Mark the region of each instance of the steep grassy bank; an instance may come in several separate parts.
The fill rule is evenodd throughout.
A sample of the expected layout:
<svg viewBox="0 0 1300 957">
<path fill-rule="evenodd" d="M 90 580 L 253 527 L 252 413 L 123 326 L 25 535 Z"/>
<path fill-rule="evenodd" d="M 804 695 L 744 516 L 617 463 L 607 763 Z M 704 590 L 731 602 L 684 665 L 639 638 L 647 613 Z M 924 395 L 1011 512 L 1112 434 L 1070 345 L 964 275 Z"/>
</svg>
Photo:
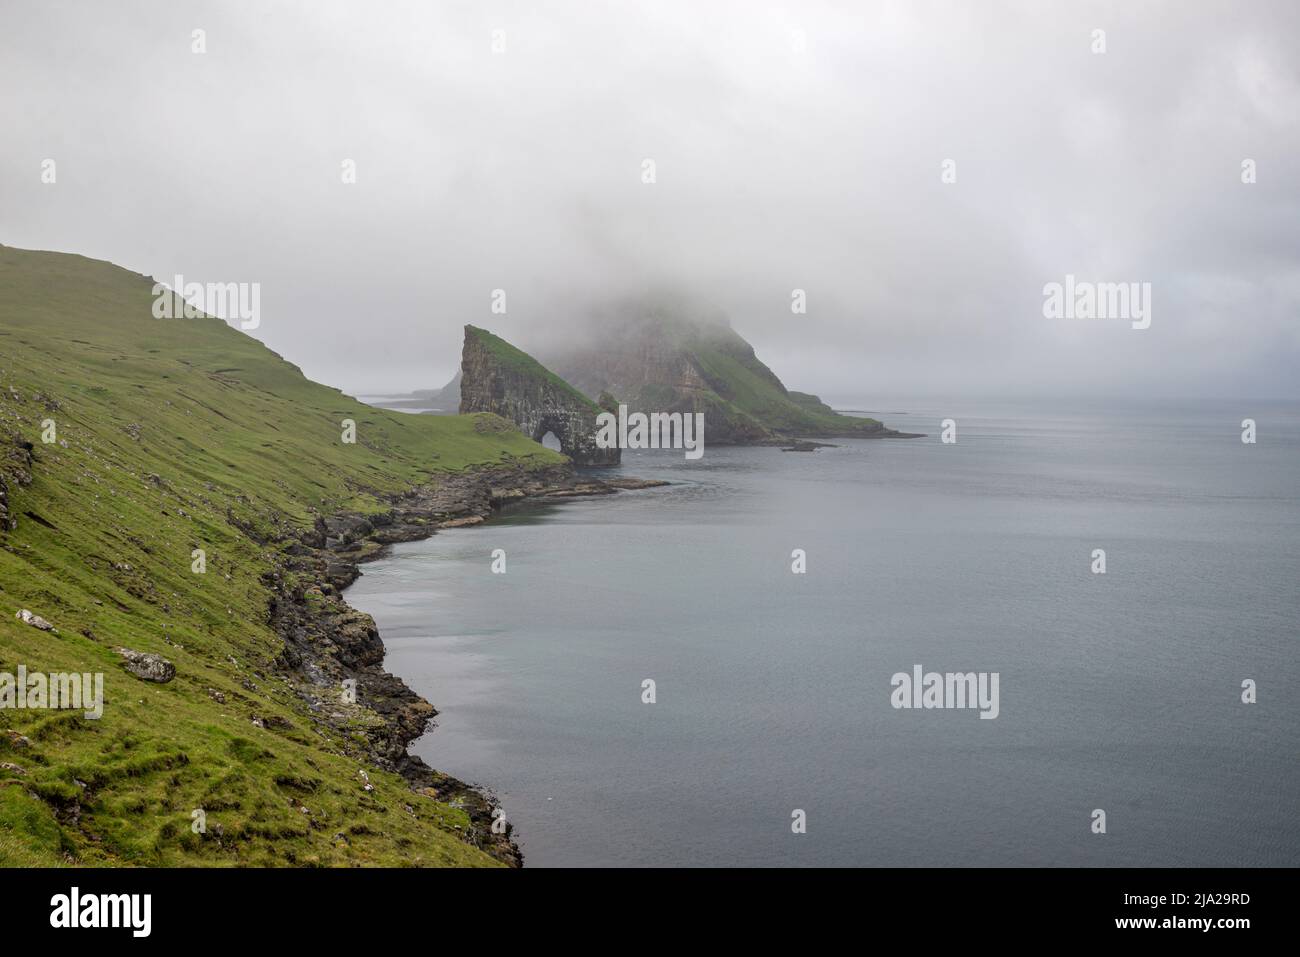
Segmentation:
<svg viewBox="0 0 1300 957">
<path fill-rule="evenodd" d="M 308 606 L 335 601 L 309 581 L 295 582 L 297 538 L 337 514 L 384 515 L 401 493 L 477 467 L 553 468 L 563 461 L 513 430 L 487 427 L 482 417 L 412 416 L 375 409 L 305 378 L 296 367 L 218 319 L 153 319 L 151 279 L 83 257 L 0 248 L 0 468 L 6 529 L 0 532 L 0 672 L 103 672 L 105 713 L 94 721 L 75 711 L 0 710 L 0 864 L 423 864 L 491 864 L 495 861 L 461 838 L 470 825 L 465 810 L 413 792 L 405 779 L 369 760 L 370 731 L 384 718 L 362 698 L 355 705 L 331 694 L 313 702 L 281 657 L 285 646 L 267 611 L 274 588 L 298 594 Z M 117 647 L 161 654 L 177 668 L 174 680 L 158 685 L 125 672 Z M 13 618 L 28 608 L 58 629 L 45 632 Z M 356 444 L 342 442 L 344 418 L 356 421 Z M 191 829 L 198 809 L 206 815 L 206 832 Z M 195 572 L 194 550 L 205 552 L 205 572 Z"/>
</svg>

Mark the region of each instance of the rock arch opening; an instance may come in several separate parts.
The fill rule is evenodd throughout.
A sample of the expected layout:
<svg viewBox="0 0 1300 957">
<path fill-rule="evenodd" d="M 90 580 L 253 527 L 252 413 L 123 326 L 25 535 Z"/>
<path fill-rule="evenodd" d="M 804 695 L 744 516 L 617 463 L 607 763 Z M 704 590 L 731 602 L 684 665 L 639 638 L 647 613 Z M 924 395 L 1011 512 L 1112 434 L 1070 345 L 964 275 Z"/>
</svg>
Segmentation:
<svg viewBox="0 0 1300 957">
<path fill-rule="evenodd" d="M 598 447 L 596 422 L 601 407 L 525 354 L 487 331 L 466 325 L 462 359 L 460 413 L 492 412 L 514 422 L 526 436 L 543 443 L 548 433 L 553 434 L 561 452 L 579 466 L 611 466 L 620 463 L 620 449 Z"/>
<path fill-rule="evenodd" d="M 576 448 L 571 434 L 572 428 L 566 416 L 542 414 L 538 419 L 531 436 L 534 440 L 549 448 L 560 451 L 564 454 L 574 458 Z"/>
</svg>

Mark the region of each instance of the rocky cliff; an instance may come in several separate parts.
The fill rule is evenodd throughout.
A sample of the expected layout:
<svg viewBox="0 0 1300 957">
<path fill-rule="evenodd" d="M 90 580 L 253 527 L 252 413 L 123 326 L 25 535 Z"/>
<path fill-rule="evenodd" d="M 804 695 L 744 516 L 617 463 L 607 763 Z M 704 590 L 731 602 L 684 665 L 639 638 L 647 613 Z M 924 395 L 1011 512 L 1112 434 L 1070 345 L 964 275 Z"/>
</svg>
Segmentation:
<svg viewBox="0 0 1300 957">
<path fill-rule="evenodd" d="M 479 521 L 493 500 L 542 488 L 565 496 L 582 490 L 554 477 L 570 465 L 494 416 L 430 416 L 385 412 L 309 380 L 295 366 L 218 318 L 155 319 L 151 278 L 81 256 L 0 248 L 0 673 L 102 674 L 102 716 L 28 708 L 0 711 L 0 866 L 484 866 L 518 861 L 508 837 L 493 830 L 489 804 L 404 752 L 434 709 L 383 667 L 381 642 L 372 622 L 338 595 L 371 544 Z M 354 442 L 343 440 L 344 419 L 355 425 Z"/>
<path fill-rule="evenodd" d="M 620 452 L 617 448 L 601 449 L 596 446 L 596 417 L 603 410 L 597 404 L 532 358 L 486 330 L 467 324 L 462 355 L 460 413 L 492 412 L 513 422 L 529 437 L 540 442 L 547 432 L 552 432 L 560 442 L 562 452 L 578 466 L 607 466 L 620 464 Z"/>
<path fill-rule="evenodd" d="M 18 525 L 17 516 L 10 513 L 10 484 L 19 487 L 31 484 L 31 469 L 33 462 L 33 444 L 24 440 L 20 434 L 15 434 L 10 440 L 0 439 L 0 531 L 7 531 L 16 529 Z M 15 389 L 13 397 L 19 397 Z"/>
<path fill-rule="evenodd" d="M 814 395 L 788 390 L 772 370 L 758 359 L 752 346 L 732 329 L 725 319 L 691 316 L 678 306 L 639 308 L 596 324 L 580 345 L 565 353 L 547 358 L 552 368 L 589 397 L 609 392 L 637 412 L 704 412 L 707 441 L 713 444 L 763 443 L 799 437 L 901 437 L 875 419 L 841 416 Z"/>
</svg>

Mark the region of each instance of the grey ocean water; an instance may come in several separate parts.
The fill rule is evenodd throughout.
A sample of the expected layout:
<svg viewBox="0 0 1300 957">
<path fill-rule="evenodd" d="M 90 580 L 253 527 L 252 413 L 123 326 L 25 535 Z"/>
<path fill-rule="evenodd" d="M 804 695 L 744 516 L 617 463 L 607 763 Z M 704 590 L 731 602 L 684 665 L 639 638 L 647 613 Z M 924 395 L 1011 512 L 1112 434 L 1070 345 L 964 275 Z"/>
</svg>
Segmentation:
<svg viewBox="0 0 1300 957">
<path fill-rule="evenodd" d="M 848 441 L 813 454 L 712 447 L 698 463 L 674 453 L 626 453 L 622 473 L 673 480 L 673 487 L 517 509 L 479 528 L 446 531 L 370 565 L 346 597 L 378 620 L 392 669 L 441 709 L 438 726 L 414 746 L 431 765 L 494 789 L 515 826 L 529 865 L 1300 865 L 1297 636 L 1300 620 L 1300 407 L 1234 403 L 1043 407 L 985 402 L 869 407 L 893 427 L 931 433 L 915 441 Z M 893 710 L 889 678 L 918 664 L 928 670 L 1000 672 L 1000 717 L 981 721 L 976 711 Z M 958 419 L 958 444 L 939 443 L 939 420 Z M 1259 444 L 1241 444 L 1241 419 L 1258 420 Z M 1240 703 L 1242 679 L 1258 681 L 1258 704 Z M 1106 549 L 1108 574 L 1090 573 L 1092 549 Z M 807 551 L 807 575 L 790 573 L 792 549 Z M 1093 808 L 1106 810 L 1108 834 L 1089 832 Z M 507 574 L 491 574 L 491 551 L 507 551 Z M 794 808 L 807 811 L 807 834 L 790 833 Z M 657 682 L 657 704 L 641 703 L 642 679 Z"/>
</svg>

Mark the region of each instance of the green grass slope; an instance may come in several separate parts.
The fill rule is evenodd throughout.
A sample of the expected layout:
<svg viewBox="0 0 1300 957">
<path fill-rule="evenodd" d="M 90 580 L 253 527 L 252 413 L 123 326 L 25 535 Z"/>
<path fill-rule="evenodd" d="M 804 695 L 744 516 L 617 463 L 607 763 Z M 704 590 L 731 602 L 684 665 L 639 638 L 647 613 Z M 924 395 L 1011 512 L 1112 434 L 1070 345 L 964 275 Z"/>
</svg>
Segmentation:
<svg viewBox="0 0 1300 957">
<path fill-rule="evenodd" d="M 758 358 L 752 346 L 724 322 L 690 324 L 661 321 L 658 326 L 669 340 L 677 342 L 682 352 L 688 356 L 714 393 L 741 416 L 748 418 L 770 431 L 787 435 L 847 435 L 877 431 L 882 427 L 877 420 L 844 416 L 835 412 L 814 395 L 789 391 L 774 372 Z"/>
<path fill-rule="evenodd" d="M 0 476 L 8 475 L 9 510 L 19 527 L 0 532 L 0 672 L 103 672 L 105 712 L 96 722 L 75 711 L 0 709 L 0 865 L 352 865 L 490 865 L 496 862 L 459 838 L 467 819 L 460 809 L 414 794 L 399 776 L 362 766 L 342 741 L 314 726 L 301 699 L 271 665 L 283 644 L 266 623 L 268 591 L 259 581 L 277 557 L 240 530 L 303 525 L 342 509 L 382 511 L 382 497 L 447 471 L 510 461 L 549 466 L 563 460 L 515 432 L 475 431 L 476 417 L 406 415 L 375 409 L 304 377 L 297 368 L 219 319 L 154 319 L 150 278 L 81 256 L 0 248 Z M 178 676 L 166 685 L 143 682 L 123 670 L 117 646 L 161 654 L 175 664 Z M 21 607 L 49 619 L 58 633 L 44 632 L 14 619 Z M 33 444 L 34 463 L 24 471 L 13 435 Z M 356 420 L 357 444 L 340 441 L 345 417 Z M 192 572 L 191 551 L 206 550 L 206 574 Z M 190 828 L 196 808 L 207 814 L 205 835 Z M 43 419 L 56 426 L 56 442 L 42 442 Z M 356 707 L 357 726 L 376 717 Z"/>
</svg>

